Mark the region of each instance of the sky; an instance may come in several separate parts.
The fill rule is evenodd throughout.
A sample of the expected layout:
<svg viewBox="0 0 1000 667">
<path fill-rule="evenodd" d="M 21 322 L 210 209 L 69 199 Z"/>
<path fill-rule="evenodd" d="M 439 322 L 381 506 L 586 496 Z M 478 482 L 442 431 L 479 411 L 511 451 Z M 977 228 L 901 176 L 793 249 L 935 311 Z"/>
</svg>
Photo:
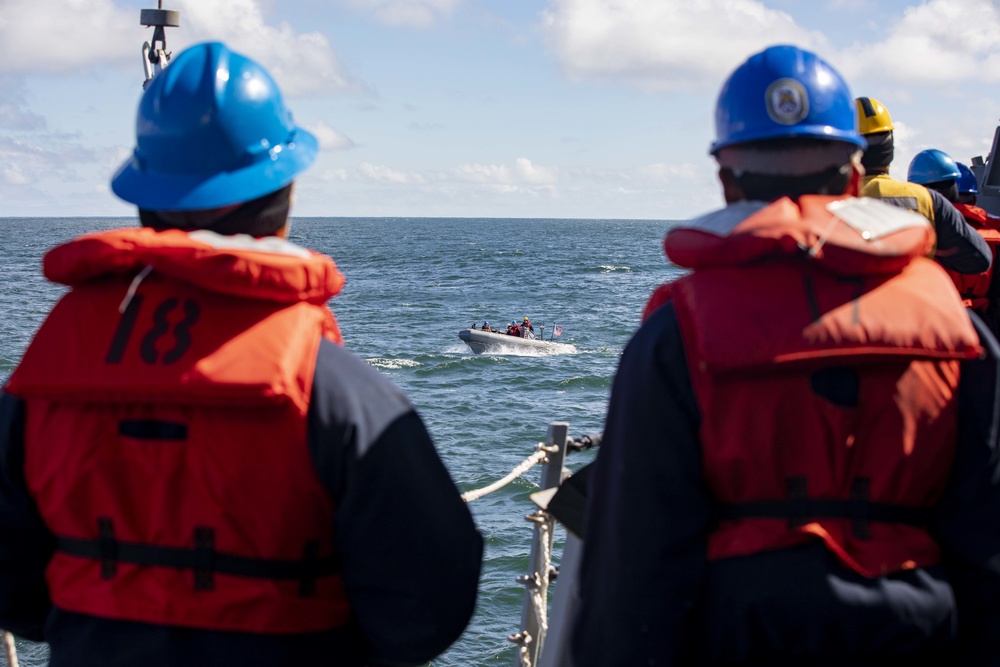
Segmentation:
<svg viewBox="0 0 1000 667">
<path fill-rule="evenodd" d="M 962 163 L 989 152 L 1000 113 L 1000 0 L 252 0 L 0 0 L 0 216 L 132 216 L 135 209 L 110 193 L 109 180 L 134 146 L 135 115 L 144 77 L 140 49 L 153 30 L 139 24 L 140 8 L 179 9 L 182 26 L 167 30 L 167 47 L 175 54 L 193 43 L 218 40 L 263 64 L 276 79 L 297 122 L 317 134 L 322 149 L 315 163 L 297 179 L 293 216 L 683 219 L 720 207 L 723 201 L 708 147 L 714 138 L 714 103 L 725 78 L 750 55 L 772 44 L 794 44 L 817 52 L 843 74 L 855 96 L 871 96 L 886 105 L 896 125 L 896 157 L 890 174 L 904 179 L 912 155 L 926 148 L 940 148 Z"/>
</svg>

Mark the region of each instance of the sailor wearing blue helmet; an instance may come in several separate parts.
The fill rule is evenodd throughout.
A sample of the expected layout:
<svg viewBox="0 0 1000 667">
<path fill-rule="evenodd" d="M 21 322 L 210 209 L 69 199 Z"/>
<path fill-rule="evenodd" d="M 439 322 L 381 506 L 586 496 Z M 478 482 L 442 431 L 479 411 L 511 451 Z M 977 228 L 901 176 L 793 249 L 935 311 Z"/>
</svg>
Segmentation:
<svg viewBox="0 0 1000 667">
<path fill-rule="evenodd" d="M 285 241 L 293 180 L 316 159 L 316 138 L 293 121 L 276 83 L 260 64 L 216 42 L 191 46 L 151 80 L 138 107 L 135 150 L 111 181 L 115 194 L 139 207 L 140 227 L 91 234 L 53 249 L 45 257 L 46 276 L 71 288 L 43 324 L 0 396 L 0 627 L 25 638 L 50 644 L 52 665 L 204 667 L 263 665 L 420 665 L 440 654 L 461 634 L 474 610 L 483 541 L 410 401 L 394 384 L 341 346 L 341 334 L 327 303 L 345 281 L 331 258 Z"/>
<path fill-rule="evenodd" d="M 918 152 L 911 161 L 907 174 L 907 180 L 912 183 L 916 183 L 939 192 L 947 199 L 952 202 L 957 201 L 958 193 L 958 187 L 957 182 L 961 175 L 961 171 L 953 158 L 943 151 L 936 149 L 928 149 Z"/>
<path fill-rule="evenodd" d="M 577 611 L 571 641 L 574 667 L 620 667 L 640 665 L 778 665 L 995 664 L 1000 643 L 1000 459 L 994 455 L 998 409 L 999 346 L 977 317 L 969 315 L 943 269 L 927 257 L 936 237 L 924 216 L 870 199 L 859 199 L 865 141 L 858 131 L 852 96 L 843 78 L 824 59 L 794 46 L 774 46 L 752 56 L 732 73 L 718 98 L 715 141 L 711 144 L 727 206 L 669 230 L 664 245 L 669 261 L 691 272 L 655 290 L 646 307 L 643 323 L 624 350 L 612 389 L 601 447 L 589 477 Z"/>
<path fill-rule="evenodd" d="M 975 204 L 975 196 L 979 194 L 978 184 L 976 176 L 971 168 L 961 163 L 957 163 L 960 174 L 957 183 L 958 188 L 959 200 L 968 203 Z"/>
</svg>

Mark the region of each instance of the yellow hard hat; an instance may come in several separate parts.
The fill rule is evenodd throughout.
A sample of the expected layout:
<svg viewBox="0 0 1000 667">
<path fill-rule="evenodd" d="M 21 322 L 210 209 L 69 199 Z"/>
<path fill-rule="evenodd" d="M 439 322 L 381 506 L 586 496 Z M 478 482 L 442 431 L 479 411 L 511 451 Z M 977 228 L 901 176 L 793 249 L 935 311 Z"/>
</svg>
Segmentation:
<svg viewBox="0 0 1000 667">
<path fill-rule="evenodd" d="M 863 135 L 889 131 L 893 130 L 893 124 L 889 112 L 883 105 L 873 98 L 867 97 L 860 97 L 855 99 L 857 110 L 859 132 Z"/>
</svg>

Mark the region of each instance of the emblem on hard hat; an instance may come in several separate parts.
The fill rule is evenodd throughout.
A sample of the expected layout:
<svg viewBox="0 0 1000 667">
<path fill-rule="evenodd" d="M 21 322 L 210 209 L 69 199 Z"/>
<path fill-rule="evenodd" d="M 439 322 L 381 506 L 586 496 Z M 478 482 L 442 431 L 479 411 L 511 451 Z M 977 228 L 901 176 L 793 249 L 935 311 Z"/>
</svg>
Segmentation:
<svg viewBox="0 0 1000 667">
<path fill-rule="evenodd" d="M 807 93 L 804 87 L 799 81 L 788 78 L 784 78 L 774 81 L 767 89 L 765 95 L 766 110 L 771 119 L 778 123 L 789 125 L 797 124 L 808 115 L 809 107 L 809 101 Z"/>
</svg>

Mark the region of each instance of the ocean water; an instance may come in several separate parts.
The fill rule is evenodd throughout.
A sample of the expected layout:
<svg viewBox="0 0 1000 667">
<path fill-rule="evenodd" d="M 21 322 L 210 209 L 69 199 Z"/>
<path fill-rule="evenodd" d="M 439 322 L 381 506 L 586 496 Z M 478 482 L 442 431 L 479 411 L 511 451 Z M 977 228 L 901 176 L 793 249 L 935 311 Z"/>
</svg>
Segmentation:
<svg viewBox="0 0 1000 667">
<path fill-rule="evenodd" d="M 662 238 L 671 221 L 534 219 L 294 218 L 291 241 L 331 255 L 348 278 L 343 292 L 330 302 L 349 348 L 406 390 L 423 418 L 449 471 L 462 491 L 479 488 L 501 478 L 532 453 L 552 421 L 567 421 L 573 437 L 600 432 L 619 355 L 637 326 L 645 300 L 655 286 L 680 274 L 662 255 Z M 515 651 L 507 637 L 519 628 L 523 589 L 514 579 L 526 572 L 532 530 L 523 516 L 534 509 L 528 497 L 538 487 L 538 466 L 514 483 L 470 505 L 486 546 L 477 610 L 465 633 L 433 666 L 514 665 Z M 86 232 L 137 224 L 129 218 L 0 219 L 0 264 L 3 268 L 0 296 L 0 383 L 8 377 L 40 323 L 64 289 L 43 280 L 40 259 L 47 248 Z M 563 328 L 557 341 L 567 345 L 557 354 L 522 353 L 475 354 L 456 336 L 460 329 L 485 320 L 500 326 L 526 316 L 549 338 L 555 324 Z M 44 665 L 45 646 L 18 641 L 22 666 Z M 592 459 L 593 451 L 571 455 L 566 465 L 574 471 Z M 557 531 L 557 556 L 562 533 Z"/>
</svg>

